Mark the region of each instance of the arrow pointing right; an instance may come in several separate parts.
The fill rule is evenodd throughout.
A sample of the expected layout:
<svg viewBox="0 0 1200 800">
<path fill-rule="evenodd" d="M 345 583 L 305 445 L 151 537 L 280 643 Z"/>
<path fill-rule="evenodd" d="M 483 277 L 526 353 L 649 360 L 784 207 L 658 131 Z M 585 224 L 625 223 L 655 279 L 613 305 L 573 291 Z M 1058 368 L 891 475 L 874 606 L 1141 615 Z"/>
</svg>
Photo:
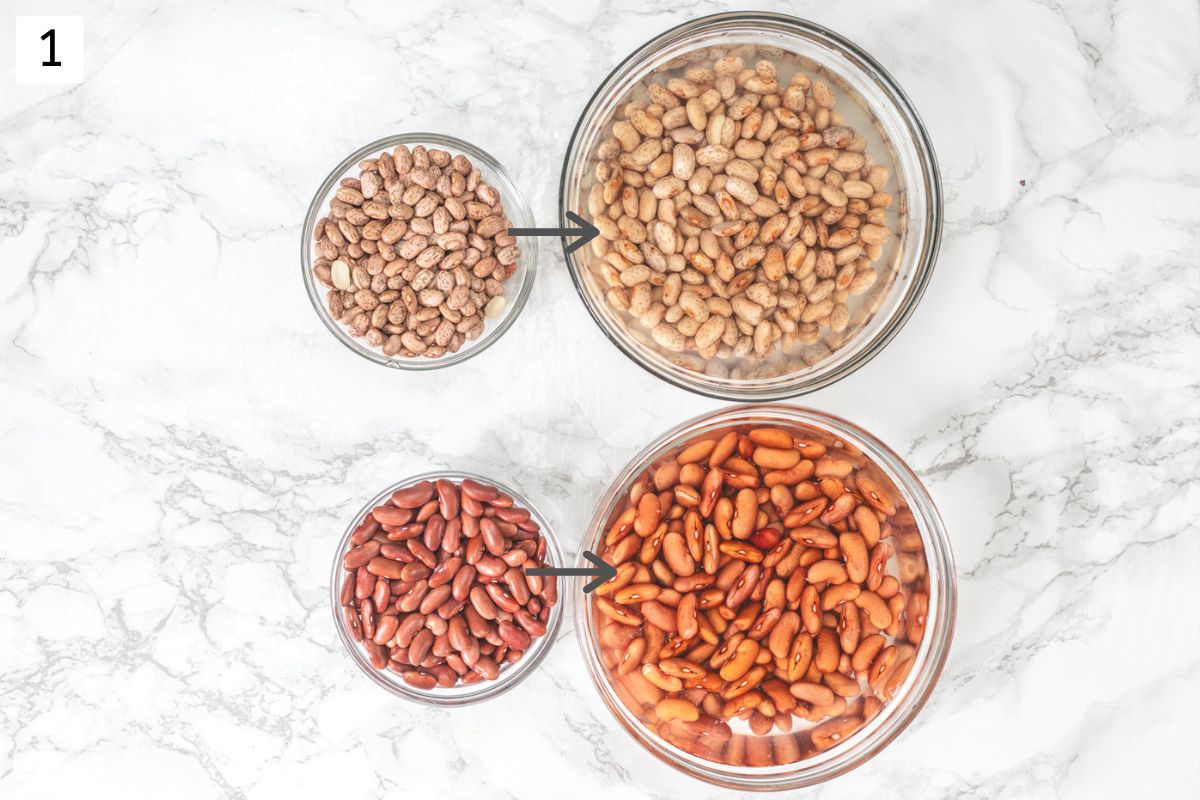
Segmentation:
<svg viewBox="0 0 1200 800">
<path fill-rule="evenodd" d="M 570 253 L 589 242 L 599 234 L 598 229 L 573 212 L 569 211 L 565 214 L 570 221 L 580 226 L 579 228 L 508 228 L 508 234 L 514 236 L 578 237 L 566 247 L 566 252 Z"/>
<path fill-rule="evenodd" d="M 603 560 L 590 551 L 584 551 L 582 556 L 596 566 L 590 567 L 557 568 L 549 567 L 529 568 L 525 570 L 526 574 L 536 576 L 596 576 L 595 579 L 586 584 L 583 588 L 584 593 L 590 593 L 602 584 L 612 579 L 616 574 L 616 568 Z"/>
</svg>

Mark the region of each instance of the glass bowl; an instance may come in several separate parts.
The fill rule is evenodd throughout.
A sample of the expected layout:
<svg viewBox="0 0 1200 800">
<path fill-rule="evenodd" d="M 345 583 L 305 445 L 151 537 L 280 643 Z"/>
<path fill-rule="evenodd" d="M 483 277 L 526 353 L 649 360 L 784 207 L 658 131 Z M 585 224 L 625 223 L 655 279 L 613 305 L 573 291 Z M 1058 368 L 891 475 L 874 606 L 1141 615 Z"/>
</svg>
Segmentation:
<svg viewBox="0 0 1200 800">
<path fill-rule="evenodd" d="M 619 688 L 605 659 L 606 651 L 612 664 L 616 650 L 602 643 L 596 594 L 575 607 L 577 635 L 588 670 L 601 698 L 625 730 L 652 754 L 690 776 L 729 788 L 741 790 L 775 790 L 800 788 L 833 778 L 866 762 L 899 735 L 919 712 L 930 695 L 945 663 L 952 637 L 956 602 L 956 578 L 947 534 L 929 495 L 910 468 L 890 449 L 859 427 L 826 413 L 788 405 L 772 404 L 729 407 L 695 418 L 670 430 L 650 443 L 629 462 L 600 499 L 580 548 L 604 555 L 606 534 L 619 520 L 631 487 L 649 470 L 655 469 L 687 444 L 703 438 L 717 439 L 732 429 L 765 426 L 787 428 L 804 433 L 806 442 L 822 442 L 845 459 L 865 459 L 876 482 L 892 484 L 888 491 L 902 496 L 907 506 L 886 519 L 896 526 L 884 526 L 881 541 L 891 541 L 892 554 L 883 569 L 898 576 L 896 596 L 926 593 L 927 610 L 918 646 L 901 643 L 910 636 L 907 609 L 896 647 L 911 651 L 912 667 L 885 684 L 883 705 L 855 716 L 867 721 L 826 749 L 813 752 L 804 739 L 814 723 L 797 715 L 789 721 L 790 733 L 779 727 L 754 734 L 740 718 L 727 720 L 734 734 L 743 734 L 740 753 L 767 751 L 769 759 L 729 756 L 733 739 L 724 739 L 705 755 L 702 731 L 694 731 L 694 743 L 667 741 L 671 729 L 649 724 L 650 712 L 625 685 Z M 766 763 L 784 759 L 780 754 L 803 755 L 800 760 L 782 764 Z M 784 751 L 776 739 L 762 741 L 769 736 L 793 737 Z M 703 636 L 682 651 L 703 646 Z M 765 686 L 779 674 L 772 671 L 760 686 Z M 645 562 L 636 552 L 629 560 Z M 870 487 L 856 486 L 865 495 Z"/>
<path fill-rule="evenodd" d="M 483 180 L 499 191 L 503 207 L 512 227 L 531 227 L 532 213 L 524 196 L 503 166 L 493 157 L 471 143 L 446 135 L 424 132 L 393 135 L 368 144 L 350 155 L 332 170 L 316 193 L 309 207 L 302 232 L 301 257 L 303 279 L 312 306 L 328 330 L 348 349 L 377 364 L 405 370 L 429 370 L 458 364 L 487 349 L 511 327 L 525 305 L 532 290 L 536 271 L 538 248 L 533 237 L 523 236 L 516 239 L 521 252 L 516 271 L 504 283 L 507 303 L 498 317 L 485 320 L 484 332 L 477 340 L 465 342 L 457 352 L 447 352 L 437 358 L 389 356 L 363 339 L 354 336 L 332 316 L 326 303 L 326 288 L 313 276 L 314 248 L 313 236 L 316 223 L 327 214 L 329 203 L 343 178 L 358 178 L 359 162 L 401 145 L 444 149 L 453 155 L 464 154 L 479 171 Z"/>
<path fill-rule="evenodd" d="M 354 531 L 372 510 L 399 489 L 426 480 L 448 479 L 458 483 L 467 479 L 491 485 L 513 498 L 515 505 L 528 509 L 546 542 L 546 565 L 561 565 L 565 563 L 556 536 L 546 519 L 526 497 L 503 483 L 488 477 L 461 471 L 435 471 L 409 477 L 388 487 L 366 503 L 353 518 L 339 542 L 333 558 L 330 583 L 331 608 L 339 637 L 347 652 L 359 669 L 378 685 L 397 696 L 423 704 L 447 707 L 469 705 L 496 697 L 510 690 L 536 670 L 552 646 L 562 619 L 564 598 L 560 584 L 559 601 L 552 606 L 545 635 L 534 638 L 532 644 L 518 662 L 502 664 L 497 679 L 447 688 L 438 686 L 426 691 L 410 685 L 390 669 L 378 670 L 373 667 L 364 648 L 350 636 L 342 611 L 340 596 L 344 574 L 342 560 Z"/>
<path fill-rule="evenodd" d="M 778 399 L 819 389 L 851 373 L 880 351 L 909 318 L 928 284 L 939 247 L 942 223 L 942 192 L 937 164 L 927 132 L 904 92 L 882 67 L 852 42 L 814 23 L 781 14 L 737 11 L 705 17 L 675 27 L 636 49 L 609 74 L 586 105 L 573 132 L 564 163 L 560 187 L 560 217 L 572 210 L 590 220 L 588 195 L 598 180 L 596 147 L 610 137 L 609 126 L 629 98 L 646 99 L 643 79 L 702 58 L 707 61 L 739 45 L 756 47 L 754 58 L 792 59 L 778 77 L 782 87 L 796 68 L 834 87 L 840 101 L 836 110 L 866 141 L 866 150 L 892 171 L 885 190 L 894 196 L 885 221 L 892 235 L 873 264 L 880 278 L 867 292 L 846 298 L 850 321 L 839 334 L 822 325 L 819 339 L 813 343 L 793 342 L 786 353 L 773 344 L 770 358 L 733 355 L 705 360 L 694 351 L 672 352 L 664 349 L 634 317 L 611 306 L 605 298 L 608 286 L 598 272 L 604 245 L 601 237 L 565 257 L 573 280 L 586 308 L 610 340 L 635 362 L 672 384 L 709 396 L 737 400 Z"/>
</svg>

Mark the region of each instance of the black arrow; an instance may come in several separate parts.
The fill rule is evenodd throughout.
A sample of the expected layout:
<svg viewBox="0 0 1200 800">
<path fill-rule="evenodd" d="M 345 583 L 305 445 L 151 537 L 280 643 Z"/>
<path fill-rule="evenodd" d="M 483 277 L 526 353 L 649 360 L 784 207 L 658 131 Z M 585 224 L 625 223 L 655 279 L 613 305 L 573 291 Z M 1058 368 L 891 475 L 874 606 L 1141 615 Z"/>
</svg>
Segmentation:
<svg viewBox="0 0 1200 800">
<path fill-rule="evenodd" d="M 512 236 L 528 236 L 579 237 L 566 246 L 566 252 L 570 253 L 589 242 L 599 233 L 598 229 L 573 212 L 569 211 L 565 214 L 570 221 L 580 226 L 579 228 L 508 228 L 508 234 Z"/>
<path fill-rule="evenodd" d="M 526 574 L 536 576 L 598 576 L 583 587 L 584 593 L 589 593 L 602 584 L 612 579 L 616 574 L 616 568 L 606 562 L 589 551 L 584 551 L 582 556 L 596 567 L 568 568 L 559 568 L 543 567 L 526 569 Z"/>
</svg>

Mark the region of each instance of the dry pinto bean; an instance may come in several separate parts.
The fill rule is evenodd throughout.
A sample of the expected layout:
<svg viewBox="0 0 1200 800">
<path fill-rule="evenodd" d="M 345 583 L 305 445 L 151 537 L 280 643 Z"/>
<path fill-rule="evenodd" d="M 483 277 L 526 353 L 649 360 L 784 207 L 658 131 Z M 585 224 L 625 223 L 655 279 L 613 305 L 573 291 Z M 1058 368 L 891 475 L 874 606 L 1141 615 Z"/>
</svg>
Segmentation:
<svg viewBox="0 0 1200 800">
<path fill-rule="evenodd" d="M 636 477 L 610 517 L 597 551 L 611 563 L 620 562 L 616 576 L 590 598 L 602 659 L 628 708 L 672 742 L 693 749 L 699 740 L 682 726 L 692 720 L 733 732 L 733 738 L 697 750 L 704 757 L 730 764 L 748 763 L 752 749 L 765 747 L 764 763 L 792 763 L 853 735 L 863 721 L 888 703 L 909 672 L 929 614 L 928 580 L 914 519 L 879 469 L 848 443 L 815 428 L 783 425 L 766 427 L 734 426 L 679 443 Z M 779 747 L 781 731 L 792 745 Z"/>
<path fill-rule="evenodd" d="M 353 334 L 388 356 L 436 358 L 458 350 L 482 335 L 487 321 L 500 315 L 506 304 L 506 282 L 516 273 L 522 250 L 508 231 L 509 224 L 498 190 L 481 179 L 480 173 L 465 156 L 423 147 L 403 145 L 357 164 L 358 178 L 346 177 L 330 202 L 328 218 L 315 227 L 313 276 L 328 289 L 329 313 Z M 456 514 L 455 499 L 447 496 L 443 516 L 448 520 Z"/>
<path fill-rule="evenodd" d="M 525 575 L 524 569 L 547 565 L 546 542 L 530 512 L 492 486 L 469 480 L 442 479 L 435 482 L 423 481 L 397 489 L 385 502 L 371 510 L 355 530 L 341 559 L 346 576 L 340 601 L 351 637 L 362 645 L 375 669 L 394 668 L 408 684 L 423 689 L 498 678 L 505 666 L 521 659 L 537 638 L 544 636 L 558 592 L 552 579 Z"/>
</svg>

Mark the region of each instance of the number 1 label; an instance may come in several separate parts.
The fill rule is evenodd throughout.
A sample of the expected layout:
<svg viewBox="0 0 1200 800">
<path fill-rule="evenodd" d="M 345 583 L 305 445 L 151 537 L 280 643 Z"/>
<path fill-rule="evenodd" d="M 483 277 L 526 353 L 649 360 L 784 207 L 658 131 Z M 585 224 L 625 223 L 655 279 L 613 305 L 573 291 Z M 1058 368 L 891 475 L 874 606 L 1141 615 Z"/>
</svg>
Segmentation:
<svg viewBox="0 0 1200 800">
<path fill-rule="evenodd" d="M 82 16 L 18 16 L 14 27 L 15 79 L 18 84 L 81 84 L 84 80 L 84 21 Z"/>
<path fill-rule="evenodd" d="M 55 57 L 55 30 L 52 28 L 45 33 L 41 38 L 43 40 L 49 39 L 49 46 L 50 60 L 41 62 L 43 66 L 50 66 L 57 67 L 62 66 L 61 62 L 57 61 Z"/>
</svg>

